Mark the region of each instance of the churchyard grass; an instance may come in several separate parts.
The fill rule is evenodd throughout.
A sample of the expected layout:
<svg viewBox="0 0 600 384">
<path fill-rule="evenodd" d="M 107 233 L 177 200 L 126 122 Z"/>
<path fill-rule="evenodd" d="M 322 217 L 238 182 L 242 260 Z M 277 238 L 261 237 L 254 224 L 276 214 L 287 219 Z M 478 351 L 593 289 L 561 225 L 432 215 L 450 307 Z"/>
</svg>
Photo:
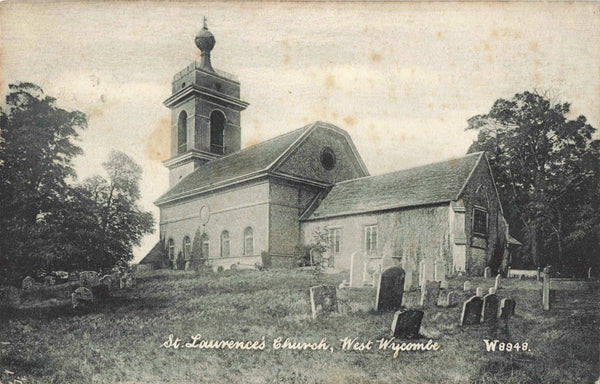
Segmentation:
<svg viewBox="0 0 600 384">
<path fill-rule="evenodd" d="M 507 329 L 502 326 L 478 325 L 461 328 L 459 324 L 462 302 L 473 295 L 476 287 L 490 288 L 495 279 L 473 279 L 473 293 L 461 292 L 465 278 L 449 279 L 450 288 L 460 293 L 459 305 L 448 308 L 426 307 L 420 333 L 425 343 L 430 338 L 441 346 L 438 351 L 408 352 L 380 351 L 375 343 L 370 351 L 343 351 L 339 340 L 348 337 L 366 341 L 390 337 L 393 312 L 378 313 L 368 309 L 374 300 L 374 289 L 352 290 L 338 296 L 344 307 L 343 313 L 316 320 L 311 319 L 309 287 L 318 284 L 338 285 L 345 276 L 322 274 L 318 279 L 309 271 L 226 271 L 220 274 L 176 271 L 154 271 L 138 276 L 137 286 L 128 290 L 118 291 L 112 299 L 85 311 L 73 310 L 69 304 L 5 311 L 0 316 L 0 381 L 6 384 L 22 378 L 27 383 L 269 383 L 277 382 L 302 383 L 575 383 L 594 382 L 599 376 L 600 315 L 597 290 L 561 292 L 552 311 L 543 312 L 541 302 L 541 283 L 534 280 L 502 280 L 503 288 L 497 292 L 499 297 L 513 297 L 516 301 L 516 312 Z M 265 350 L 210 350 L 161 348 L 171 334 L 188 342 L 193 335 L 201 334 L 203 339 L 249 341 L 265 341 Z M 273 338 L 289 338 L 296 342 L 319 343 L 324 337 L 334 350 L 274 350 Z M 527 344 L 529 351 L 487 352 L 484 339 Z M 404 295 L 420 295 L 420 289 Z"/>
</svg>

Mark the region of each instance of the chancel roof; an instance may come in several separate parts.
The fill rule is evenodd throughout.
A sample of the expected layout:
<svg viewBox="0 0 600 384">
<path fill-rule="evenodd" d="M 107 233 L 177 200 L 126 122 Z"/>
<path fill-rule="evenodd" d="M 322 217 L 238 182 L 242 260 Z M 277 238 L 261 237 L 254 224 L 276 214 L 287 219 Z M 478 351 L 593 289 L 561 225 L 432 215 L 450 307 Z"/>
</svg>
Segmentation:
<svg viewBox="0 0 600 384">
<path fill-rule="evenodd" d="M 483 152 L 478 152 L 459 158 L 386 174 L 360 178 L 342 182 L 335 185 L 318 206 L 305 220 L 316 220 L 330 217 L 417 206 L 448 202 L 457 199 L 475 167 L 483 156 Z"/>
</svg>

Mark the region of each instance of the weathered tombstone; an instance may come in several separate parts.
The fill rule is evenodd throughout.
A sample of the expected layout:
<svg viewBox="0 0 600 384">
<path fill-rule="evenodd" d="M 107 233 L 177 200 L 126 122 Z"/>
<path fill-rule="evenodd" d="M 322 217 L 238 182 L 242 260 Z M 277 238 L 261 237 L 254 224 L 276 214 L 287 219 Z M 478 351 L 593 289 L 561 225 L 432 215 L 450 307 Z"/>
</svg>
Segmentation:
<svg viewBox="0 0 600 384">
<path fill-rule="evenodd" d="M 550 270 L 547 266 L 544 270 L 543 287 L 542 292 L 543 310 L 547 311 L 550 310 Z"/>
<path fill-rule="evenodd" d="M 496 294 L 496 289 L 494 287 L 490 287 L 488 291 L 489 294 Z"/>
<path fill-rule="evenodd" d="M 377 288 L 377 283 L 378 285 L 380 280 L 381 274 L 381 272 L 377 271 L 375 271 L 372 275 L 372 286 L 376 288 Z"/>
<path fill-rule="evenodd" d="M 537 281 L 540 281 L 541 270 L 538 266 L 536 276 Z"/>
<path fill-rule="evenodd" d="M 498 274 L 495 279 L 495 283 L 494 287 L 496 291 L 501 288 L 501 286 L 500 282 L 501 276 L 502 275 Z"/>
<path fill-rule="evenodd" d="M 73 308 L 76 308 L 84 306 L 89 305 L 93 302 L 93 296 L 92 291 L 84 287 L 78 287 L 75 291 L 71 296 Z"/>
<path fill-rule="evenodd" d="M 310 296 L 311 304 L 312 318 L 315 319 L 321 316 L 327 316 L 327 315 L 338 311 L 337 294 L 335 286 L 321 285 L 318 286 L 314 286 L 310 288 Z"/>
<path fill-rule="evenodd" d="M 28 276 L 24 278 L 22 282 L 22 289 L 24 290 L 28 290 L 33 289 L 36 285 L 36 281 L 32 277 Z"/>
<path fill-rule="evenodd" d="M 190 260 L 186 260 L 184 269 L 185 271 L 189 271 L 192 270 L 192 264 Z"/>
<path fill-rule="evenodd" d="M 398 338 L 411 338 L 418 337 L 421 324 L 424 313 L 423 311 L 414 309 L 407 309 L 395 312 L 393 322 L 391 328 L 393 337 Z"/>
<path fill-rule="evenodd" d="M 420 266 L 420 279 L 419 283 L 422 287 L 425 281 L 433 281 L 435 278 L 435 260 L 431 258 L 426 258 L 421 261 Z"/>
<path fill-rule="evenodd" d="M 68 281 L 69 273 L 65 271 L 54 271 L 50 274 L 55 277 L 56 281 L 56 284 L 60 284 L 64 283 Z"/>
<path fill-rule="evenodd" d="M 491 276 L 491 267 L 487 266 L 486 268 L 485 266 L 484 273 L 484 278 L 490 278 Z"/>
<path fill-rule="evenodd" d="M 402 268 L 396 267 L 392 267 L 383 271 L 378 286 L 376 300 L 376 305 L 375 309 L 380 311 L 391 310 L 396 310 L 401 307 L 404 290 L 405 272 Z"/>
<path fill-rule="evenodd" d="M 409 270 L 406 270 L 404 284 L 404 291 L 409 291 L 412 287 L 413 273 L 411 269 L 407 269 Z"/>
<path fill-rule="evenodd" d="M 72 282 L 73 281 L 79 281 L 79 273 L 77 272 L 70 272 L 68 276 L 68 281 Z"/>
<path fill-rule="evenodd" d="M 468 300 L 464 302 L 462 311 L 461 316 L 461 326 L 479 324 L 481 316 L 483 301 L 479 296 L 473 296 Z"/>
<path fill-rule="evenodd" d="M 435 260 L 434 265 L 434 280 L 437 281 L 446 282 L 446 271 L 445 264 L 444 260 Z"/>
<path fill-rule="evenodd" d="M 443 289 L 447 289 L 449 288 L 449 284 L 447 280 L 444 280 L 440 282 L 440 288 Z"/>
<path fill-rule="evenodd" d="M 350 280 L 350 287 L 357 288 L 363 287 L 363 279 L 365 267 L 366 258 L 363 252 L 356 252 L 351 255 Z"/>
<path fill-rule="evenodd" d="M 54 276 L 45 276 L 43 280 L 44 285 L 47 286 L 51 286 L 56 284 L 56 280 Z"/>
<path fill-rule="evenodd" d="M 507 321 L 508 320 L 510 316 L 514 315 L 516 303 L 513 299 L 507 298 L 503 298 L 500 303 L 499 313 L 499 317 L 503 320 Z"/>
<path fill-rule="evenodd" d="M 488 322 L 495 322 L 497 319 L 499 301 L 498 297 L 494 294 L 489 294 L 483 297 L 483 301 L 481 322 L 487 323 Z"/>
<path fill-rule="evenodd" d="M 447 294 L 446 306 L 447 305 L 448 307 L 452 307 L 458 304 L 458 296 L 457 292 L 452 291 Z"/>
<path fill-rule="evenodd" d="M 470 281 L 465 281 L 463 286 L 463 290 L 464 292 L 468 292 L 472 290 L 472 285 Z"/>
<path fill-rule="evenodd" d="M 113 290 L 117 287 L 115 287 L 115 283 L 112 276 L 110 275 L 105 275 L 99 280 L 101 284 L 105 285 L 109 290 Z"/>
<path fill-rule="evenodd" d="M 425 281 L 421 289 L 421 296 L 420 305 L 424 307 L 435 306 L 437 302 L 439 296 L 440 288 L 440 281 Z"/>
<path fill-rule="evenodd" d="M 476 290 L 476 296 L 481 297 L 485 296 L 484 295 L 484 289 L 482 287 L 478 287 Z"/>
<path fill-rule="evenodd" d="M 94 286 L 99 285 L 99 279 L 100 277 L 98 272 L 94 271 L 84 271 L 79 274 L 79 279 L 82 285 L 86 287 L 90 287 Z"/>
<path fill-rule="evenodd" d="M 592 267 L 590 267 L 588 268 L 587 277 L 589 279 L 591 279 L 592 271 Z"/>
</svg>

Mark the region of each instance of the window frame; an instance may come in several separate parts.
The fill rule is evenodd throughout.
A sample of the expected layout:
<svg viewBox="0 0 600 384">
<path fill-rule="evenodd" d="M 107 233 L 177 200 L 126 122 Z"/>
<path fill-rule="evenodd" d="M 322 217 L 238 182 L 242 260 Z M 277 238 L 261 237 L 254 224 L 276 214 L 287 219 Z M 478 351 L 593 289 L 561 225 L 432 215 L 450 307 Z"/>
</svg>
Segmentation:
<svg viewBox="0 0 600 384">
<path fill-rule="evenodd" d="M 342 240 L 343 232 L 342 227 L 327 227 L 328 247 L 328 253 L 332 255 L 338 255 L 342 253 Z M 337 252 L 335 249 L 335 242 L 337 239 Z M 332 236 L 333 234 L 334 246 L 332 248 Z"/>
<path fill-rule="evenodd" d="M 472 225 L 471 224 L 472 233 L 475 235 L 484 236 L 484 237 L 489 235 L 489 215 L 486 209 L 482 207 L 478 206 L 473 206 Z M 476 224 L 476 212 L 480 212 L 484 214 L 485 215 L 485 219 L 484 224 L 485 225 L 484 232 L 477 231 Z"/>
<path fill-rule="evenodd" d="M 202 258 L 207 259 L 211 258 L 210 257 L 210 240 L 209 236 L 205 231 L 201 236 L 201 252 Z M 205 250 L 206 249 L 206 253 L 204 252 Z M 206 243 L 206 247 L 205 246 Z"/>
<path fill-rule="evenodd" d="M 183 255 L 184 259 L 188 259 L 191 258 L 191 241 L 190 237 L 186 235 L 183 239 Z M 186 240 L 187 238 L 187 242 L 186 244 Z"/>
<path fill-rule="evenodd" d="M 167 247 L 168 259 L 174 261 L 175 259 L 175 243 L 173 239 L 174 238 L 169 238 L 167 242 Z"/>
<path fill-rule="evenodd" d="M 229 231 L 225 230 L 224 229 L 221 233 L 221 251 L 220 253 L 221 257 L 230 257 L 231 255 L 231 243 Z M 225 241 L 227 244 L 227 254 L 224 253 L 225 246 L 224 248 Z M 223 236 L 227 235 L 226 236 L 226 237 Z"/>
<path fill-rule="evenodd" d="M 378 225 L 376 224 L 364 225 L 364 249 L 366 254 L 372 255 L 377 253 L 378 241 Z M 375 239 L 374 243 L 375 245 L 373 248 L 373 238 Z M 374 237 L 373 235 L 374 232 Z"/>
<path fill-rule="evenodd" d="M 249 226 L 244 229 L 243 240 L 244 241 L 243 246 L 243 251 L 244 256 L 247 256 L 254 255 L 254 232 L 252 227 Z M 251 239 L 251 252 L 248 252 L 248 239 Z"/>
</svg>

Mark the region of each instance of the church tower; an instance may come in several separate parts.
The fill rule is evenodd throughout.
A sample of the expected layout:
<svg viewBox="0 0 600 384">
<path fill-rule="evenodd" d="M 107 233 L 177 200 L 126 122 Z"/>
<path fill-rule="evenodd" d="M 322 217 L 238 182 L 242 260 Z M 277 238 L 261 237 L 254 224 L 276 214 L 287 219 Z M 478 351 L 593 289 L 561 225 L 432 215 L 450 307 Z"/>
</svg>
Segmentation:
<svg viewBox="0 0 600 384">
<path fill-rule="evenodd" d="M 214 159 L 241 150 L 241 127 L 240 114 L 249 104 L 240 99 L 240 83 L 234 76 L 212 68 L 210 54 L 215 45 L 216 41 L 212 33 L 208 30 L 205 18 L 203 27 L 194 40 L 201 53 L 201 63 L 195 61 L 174 76 L 172 84 L 172 95 L 164 101 L 165 106 L 171 109 L 171 157 L 163 162 L 169 170 L 169 188 L 173 187 L 182 178 L 200 166 Z"/>
</svg>

